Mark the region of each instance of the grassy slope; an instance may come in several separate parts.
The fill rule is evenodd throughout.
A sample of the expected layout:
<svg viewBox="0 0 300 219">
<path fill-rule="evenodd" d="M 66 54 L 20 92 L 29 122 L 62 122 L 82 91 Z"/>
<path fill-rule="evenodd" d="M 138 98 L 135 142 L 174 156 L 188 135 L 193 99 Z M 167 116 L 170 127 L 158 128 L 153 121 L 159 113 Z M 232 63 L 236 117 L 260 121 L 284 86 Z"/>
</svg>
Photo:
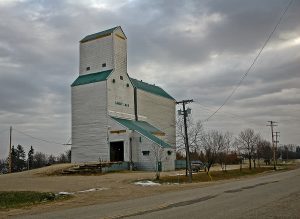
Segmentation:
<svg viewBox="0 0 300 219">
<path fill-rule="evenodd" d="M 193 182 L 203 182 L 212 181 L 223 180 L 227 179 L 238 178 L 249 175 L 253 175 L 264 172 L 272 170 L 272 167 L 264 167 L 260 168 L 257 168 L 250 170 L 248 168 L 241 171 L 238 169 L 223 171 L 213 171 L 208 174 L 205 172 L 201 172 L 194 174 L 193 175 Z M 183 183 L 188 182 L 188 178 L 184 175 L 179 175 L 181 176 L 169 176 L 161 177 L 159 181 L 161 183 Z"/>
<path fill-rule="evenodd" d="M 3 210 L 11 208 L 18 208 L 46 202 L 53 201 L 58 199 L 62 199 L 58 196 L 57 198 L 54 193 L 44 192 L 23 191 L 3 191 L 5 192 L 0 192 L 0 210 Z"/>
</svg>

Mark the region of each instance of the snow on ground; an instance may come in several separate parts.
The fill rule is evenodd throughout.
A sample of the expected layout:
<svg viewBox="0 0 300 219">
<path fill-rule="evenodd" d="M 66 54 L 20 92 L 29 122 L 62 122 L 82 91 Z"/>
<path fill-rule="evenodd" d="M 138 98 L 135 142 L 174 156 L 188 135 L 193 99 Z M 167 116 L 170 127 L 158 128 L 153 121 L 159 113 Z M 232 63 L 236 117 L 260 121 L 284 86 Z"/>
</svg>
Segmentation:
<svg viewBox="0 0 300 219">
<path fill-rule="evenodd" d="M 75 193 L 69 192 L 59 192 L 58 195 L 73 195 Z"/>
<path fill-rule="evenodd" d="M 76 192 L 79 193 L 92 192 L 97 191 L 108 190 L 108 188 L 94 188 L 90 189 Z"/>
<path fill-rule="evenodd" d="M 58 195 L 72 195 L 78 193 L 82 193 L 91 192 L 100 191 L 107 190 L 110 188 L 91 188 L 93 189 L 89 189 L 75 192 L 59 192 Z"/>
<path fill-rule="evenodd" d="M 158 183 L 156 183 L 152 181 L 148 180 L 149 181 L 139 181 L 134 183 L 135 185 L 148 186 L 160 186 L 160 184 Z"/>
</svg>

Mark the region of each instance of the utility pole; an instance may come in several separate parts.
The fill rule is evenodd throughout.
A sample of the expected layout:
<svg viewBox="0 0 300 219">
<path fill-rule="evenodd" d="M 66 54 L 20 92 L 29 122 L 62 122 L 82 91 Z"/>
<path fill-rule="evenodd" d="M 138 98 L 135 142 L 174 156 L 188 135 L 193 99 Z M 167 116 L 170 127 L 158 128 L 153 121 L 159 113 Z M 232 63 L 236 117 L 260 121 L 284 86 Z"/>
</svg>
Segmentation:
<svg viewBox="0 0 300 219">
<path fill-rule="evenodd" d="M 273 155 L 273 162 L 274 170 L 276 170 L 275 155 L 275 151 L 274 140 L 274 136 L 273 127 L 278 125 L 274 124 L 278 122 L 272 121 L 267 121 L 271 124 L 266 126 L 270 126 L 271 127 L 272 141 Z"/>
<path fill-rule="evenodd" d="M 190 113 L 190 109 L 186 109 L 186 104 L 193 102 L 193 100 L 183 100 L 175 103 L 178 104 L 182 104 L 183 108 L 183 111 L 179 110 L 179 114 L 184 116 L 184 122 L 185 140 L 186 157 L 187 163 L 187 167 L 189 174 L 189 181 L 191 184 L 192 180 L 192 174 L 190 158 L 189 142 L 188 140 L 187 123 L 187 119 L 186 119 L 189 113 Z"/>
<path fill-rule="evenodd" d="M 12 139 L 12 126 L 10 126 L 10 133 L 9 148 L 9 173 L 12 173 L 12 145 L 11 147 Z"/>
<path fill-rule="evenodd" d="M 278 145 L 279 141 L 278 142 L 278 137 L 280 137 L 279 133 L 281 132 L 274 132 L 275 136 L 275 149 L 277 153 L 278 149 Z M 277 164 L 277 156 L 276 158 L 276 166 Z"/>
</svg>

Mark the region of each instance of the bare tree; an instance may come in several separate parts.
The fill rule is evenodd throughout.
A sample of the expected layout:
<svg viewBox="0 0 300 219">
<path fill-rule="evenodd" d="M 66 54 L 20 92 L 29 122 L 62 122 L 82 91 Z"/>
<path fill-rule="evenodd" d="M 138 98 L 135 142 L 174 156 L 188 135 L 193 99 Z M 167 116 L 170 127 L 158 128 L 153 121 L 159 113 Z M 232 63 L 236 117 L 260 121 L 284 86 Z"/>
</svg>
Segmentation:
<svg viewBox="0 0 300 219">
<path fill-rule="evenodd" d="M 224 136 L 221 132 L 214 130 L 213 130 L 206 133 L 202 136 L 202 146 L 204 150 L 205 154 L 205 160 L 207 164 L 207 171 L 209 172 L 212 165 L 216 162 L 218 154 L 223 151 L 224 151 L 225 145 Z"/>
<path fill-rule="evenodd" d="M 259 161 L 261 158 L 265 160 L 264 161 L 266 165 L 270 164 L 270 160 L 272 159 L 272 152 L 271 143 L 269 141 L 262 139 L 260 139 L 257 144 L 257 153 L 258 165 L 260 168 L 260 163 Z"/>
<path fill-rule="evenodd" d="M 157 145 L 153 143 L 151 146 L 151 150 L 149 156 L 149 157 L 152 162 L 154 166 L 155 172 L 155 179 L 158 180 L 160 179 L 160 176 L 159 161 L 161 164 L 162 160 L 164 151 L 162 147 Z"/>
<path fill-rule="evenodd" d="M 236 140 L 239 147 L 244 153 L 247 158 L 248 158 L 249 162 L 249 169 L 252 169 L 252 165 L 251 165 L 253 157 L 255 156 L 255 152 L 256 150 L 257 144 L 260 138 L 259 134 L 256 134 L 253 129 L 246 129 L 243 131 L 241 131 L 237 139 Z"/>
<path fill-rule="evenodd" d="M 48 158 L 47 160 L 47 155 L 41 152 L 36 152 L 33 156 L 33 168 L 38 168 L 46 166 L 47 164 Z"/>
<path fill-rule="evenodd" d="M 201 122 L 199 121 L 198 120 L 195 124 L 193 121 L 190 115 L 188 118 L 187 116 L 188 136 L 190 149 L 191 151 L 195 151 L 195 150 L 199 152 L 200 147 L 201 137 L 203 134 L 203 126 Z M 177 151 L 180 152 L 185 150 L 185 136 L 184 129 L 183 118 L 181 117 L 177 120 L 176 139 Z"/>
<path fill-rule="evenodd" d="M 229 152 L 232 147 L 233 138 L 231 133 L 227 132 L 224 134 L 223 135 L 223 140 L 222 138 L 223 144 L 223 151 L 220 152 L 218 156 L 218 160 L 220 164 L 223 171 L 226 171 L 227 166 L 228 162 L 228 158 Z"/>
<path fill-rule="evenodd" d="M 188 118 L 187 116 L 187 127 L 188 137 L 189 143 L 188 141 L 190 151 L 192 151 L 195 153 L 200 153 L 201 139 L 201 138 L 203 134 L 203 127 L 201 122 L 199 120 L 195 125 L 190 115 Z M 185 155 L 186 161 L 186 175 L 188 175 L 188 171 L 187 169 L 188 165 L 186 156 L 185 152 L 186 144 L 185 138 L 184 125 L 183 119 L 181 116 L 177 121 L 176 138 L 176 142 L 177 148 L 176 146 L 177 153 L 180 153 Z"/>
</svg>

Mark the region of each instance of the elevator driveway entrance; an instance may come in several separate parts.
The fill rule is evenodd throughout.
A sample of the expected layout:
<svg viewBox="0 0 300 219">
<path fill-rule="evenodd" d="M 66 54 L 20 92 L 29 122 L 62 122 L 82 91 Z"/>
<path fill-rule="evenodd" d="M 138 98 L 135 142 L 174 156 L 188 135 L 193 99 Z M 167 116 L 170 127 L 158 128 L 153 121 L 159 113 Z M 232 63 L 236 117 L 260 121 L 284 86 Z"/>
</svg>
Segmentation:
<svg viewBox="0 0 300 219">
<path fill-rule="evenodd" d="M 124 161 L 124 141 L 118 141 L 116 142 L 110 142 L 110 161 L 114 162 L 117 161 Z"/>
</svg>

